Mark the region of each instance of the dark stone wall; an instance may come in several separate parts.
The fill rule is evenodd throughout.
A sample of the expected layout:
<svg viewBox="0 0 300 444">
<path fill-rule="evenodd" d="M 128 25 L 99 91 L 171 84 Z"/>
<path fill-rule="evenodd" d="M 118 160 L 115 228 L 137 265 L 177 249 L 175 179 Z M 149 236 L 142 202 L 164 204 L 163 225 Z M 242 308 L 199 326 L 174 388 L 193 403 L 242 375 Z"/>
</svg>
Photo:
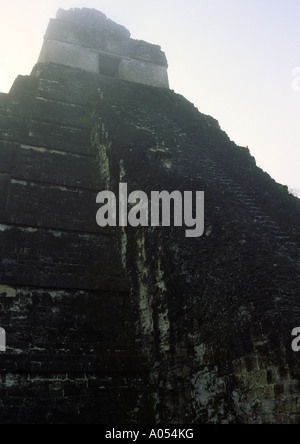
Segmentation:
<svg viewBox="0 0 300 444">
<path fill-rule="evenodd" d="M 1 325 L 7 332 L 7 352 L 0 355 L 1 381 L 0 408 L 0 423 L 107 423 L 137 421 L 142 421 L 142 408 L 136 413 L 140 402 L 147 406 L 147 417 L 152 417 L 140 387 L 147 386 L 147 365 L 144 357 L 139 355 L 135 342 L 129 281 L 122 268 L 115 230 L 109 228 L 100 231 L 96 223 L 96 196 L 103 185 L 99 172 L 97 152 L 90 143 L 91 121 L 91 108 L 96 90 L 85 75 L 81 76 L 74 70 L 72 81 L 67 70 L 45 68 L 39 78 L 18 77 L 9 95 L 0 96 L 0 238 L 1 249 L 0 272 Z"/>
<path fill-rule="evenodd" d="M 124 82 L 57 65 L 36 65 L 32 77 L 18 77 L 9 95 L 0 95 L 0 226 L 1 248 L 0 271 L 1 326 L 7 330 L 8 351 L 0 356 L 1 376 L 0 423 L 148 423 L 299 423 L 299 356 L 291 351 L 291 330 L 299 324 L 299 201 L 257 167 L 248 150 L 232 143 L 213 118 L 203 115 L 190 103 L 172 91 Z M 184 228 L 99 228 L 96 223 L 96 194 L 108 188 L 118 194 L 119 182 L 128 182 L 129 191 L 205 191 L 205 235 L 197 239 L 186 239 Z"/>
<path fill-rule="evenodd" d="M 131 279 L 131 289 L 139 318 L 137 324 L 139 340 L 142 350 L 147 350 L 152 362 L 151 377 L 154 387 L 156 417 L 159 422 L 216 423 L 298 423 L 299 367 L 298 355 L 291 351 L 291 331 L 299 322 L 299 200 L 290 195 L 286 189 L 257 167 L 248 150 L 234 144 L 211 117 L 202 114 L 183 98 L 172 92 L 111 82 L 102 86 L 103 93 L 95 118 L 95 143 L 101 154 L 110 187 L 117 195 L 119 181 L 128 183 L 129 191 L 142 190 L 150 196 L 151 190 L 205 191 L 205 235 L 200 239 L 185 239 L 184 228 L 128 228 L 119 230 L 120 248 L 125 265 Z"/>
</svg>

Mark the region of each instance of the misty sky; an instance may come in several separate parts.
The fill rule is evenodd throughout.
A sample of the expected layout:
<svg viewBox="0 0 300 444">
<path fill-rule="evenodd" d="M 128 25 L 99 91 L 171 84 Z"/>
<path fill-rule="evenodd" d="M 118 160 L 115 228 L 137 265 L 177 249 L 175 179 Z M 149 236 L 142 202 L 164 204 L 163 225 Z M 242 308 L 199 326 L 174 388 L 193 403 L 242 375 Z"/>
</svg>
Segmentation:
<svg viewBox="0 0 300 444">
<path fill-rule="evenodd" d="M 168 58 L 170 84 L 171 88 L 193 102 L 201 112 L 211 115 L 218 120 L 222 128 L 234 142 L 242 146 L 248 146 L 258 165 L 279 182 L 288 185 L 290 189 L 300 189 L 300 123 L 300 0 L 96 0 L 0 0 L 0 42 L 1 48 L 0 67 L 0 92 L 8 92 L 17 74 L 28 75 L 38 58 L 49 19 L 56 16 L 57 8 L 88 7 L 100 10 L 113 20 L 127 27 L 131 32 L 133 38 L 144 40 L 161 46 Z"/>
</svg>

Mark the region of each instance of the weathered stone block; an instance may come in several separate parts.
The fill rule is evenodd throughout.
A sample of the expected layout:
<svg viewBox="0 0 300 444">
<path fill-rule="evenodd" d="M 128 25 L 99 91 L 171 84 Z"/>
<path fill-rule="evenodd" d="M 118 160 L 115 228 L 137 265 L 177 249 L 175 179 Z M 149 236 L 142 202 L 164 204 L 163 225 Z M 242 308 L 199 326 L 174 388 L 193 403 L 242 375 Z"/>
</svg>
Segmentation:
<svg viewBox="0 0 300 444">
<path fill-rule="evenodd" d="M 20 145 L 15 143 L 11 143 L 5 140 L 0 140 L 0 173 L 4 173 L 8 174 L 12 172 L 16 166 L 17 162 L 17 155 L 19 146 Z"/>
<path fill-rule="evenodd" d="M 1 225 L 0 236 L 2 248 L 1 253 L 0 274 L 1 282 L 10 285 L 26 285 L 42 287 L 61 288 L 93 289 L 119 291 L 128 290 L 128 284 L 122 275 L 121 267 L 114 240 L 111 236 L 92 235 L 38 228 L 22 228 L 11 226 Z"/>
<path fill-rule="evenodd" d="M 77 189 L 91 189 L 96 191 L 101 189 L 101 181 L 95 157 L 60 151 L 25 145 L 21 145 L 18 150 L 18 159 L 14 171 L 14 177 L 20 181 L 28 180 L 35 182 L 70 187 Z M 3 166 L 0 166 L 1 169 L 5 168 L 5 163 L 7 170 L 12 171 L 14 162 L 16 162 L 16 146 L 9 146 L 3 153 L 6 161 Z M 1 144 L 0 146 L 0 157 L 1 155 Z M 78 211 L 81 211 L 78 205 Z"/>
</svg>

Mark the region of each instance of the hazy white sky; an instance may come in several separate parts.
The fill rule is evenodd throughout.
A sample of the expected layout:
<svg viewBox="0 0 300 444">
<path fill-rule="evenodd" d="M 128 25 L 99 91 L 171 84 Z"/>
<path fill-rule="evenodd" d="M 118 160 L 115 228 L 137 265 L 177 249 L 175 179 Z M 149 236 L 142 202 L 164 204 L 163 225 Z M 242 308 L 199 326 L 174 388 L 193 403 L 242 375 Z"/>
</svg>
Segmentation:
<svg viewBox="0 0 300 444">
<path fill-rule="evenodd" d="M 300 123 L 300 0 L 103 0 L 0 0 L 0 92 L 8 92 L 18 74 L 29 74 L 37 60 L 49 19 L 56 16 L 57 8 L 88 7 L 100 10 L 113 20 L 125 26 L 131 31 L 132 37 L 160 45 L 167 55 L 171 88 L 183 95 L 197 106 L 200 111 L 216 118 L 232 140 L 242 146 L 248 146 L 257 163 L 275 179 L 291 188 L 300 190 Z"/>
</svg>

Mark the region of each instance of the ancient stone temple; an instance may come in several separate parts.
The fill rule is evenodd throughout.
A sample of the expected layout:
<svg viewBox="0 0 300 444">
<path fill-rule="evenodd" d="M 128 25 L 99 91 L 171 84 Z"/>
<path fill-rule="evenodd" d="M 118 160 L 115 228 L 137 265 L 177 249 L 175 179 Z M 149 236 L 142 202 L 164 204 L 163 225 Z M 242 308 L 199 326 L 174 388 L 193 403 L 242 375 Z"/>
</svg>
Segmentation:
<svg viewBox="0 0 300 444">
<path fill-rule="evenodd" d="M 100 12 L 85 10 L 59 11 L 56 21 L 51 21 L 39 61 L 29 76 L 18 76 L 9 94 L 0 94 L 0 327 L 6 335 L 0 345 L 0 423 L 166 424 L 257 423 L 299 423 L 299 356 L 292 348 L 292 330 L 300 325 L 299 237 L 300 203 L 286 189 L 257 167 L 248 149 L 236 146 L 220 128 L 216 120 L 199 112 L 191 103 L 168 88 L 165 58 L 157 47 L 132 40 L 125 29 L 108 21 Z M 142 190 L 149 196 L 152 191 L 205 191 L 205 230 L 202 237 L 188 239 L 180 226 L 99 227 L 96 221 L 98 192 L 110 189 L 118 197 L 119 183 L 126 183 L 129 191 Z"/>
<path fill-rule="evenodd" d="M 116 78 L 149 85 L 168 88 L 167 60 L 159 46 L 136 40 L 130 38 L 130 32 L 125 28 L 106 18 L 104 14 L 95 10 L 85 9 L 76 9 L 68 11 L 59 10 L 55 19 L 51 20 L 46 33 L 43 47 L 39 59 L 40 63 L 57 63 Z"/>
</svg>

